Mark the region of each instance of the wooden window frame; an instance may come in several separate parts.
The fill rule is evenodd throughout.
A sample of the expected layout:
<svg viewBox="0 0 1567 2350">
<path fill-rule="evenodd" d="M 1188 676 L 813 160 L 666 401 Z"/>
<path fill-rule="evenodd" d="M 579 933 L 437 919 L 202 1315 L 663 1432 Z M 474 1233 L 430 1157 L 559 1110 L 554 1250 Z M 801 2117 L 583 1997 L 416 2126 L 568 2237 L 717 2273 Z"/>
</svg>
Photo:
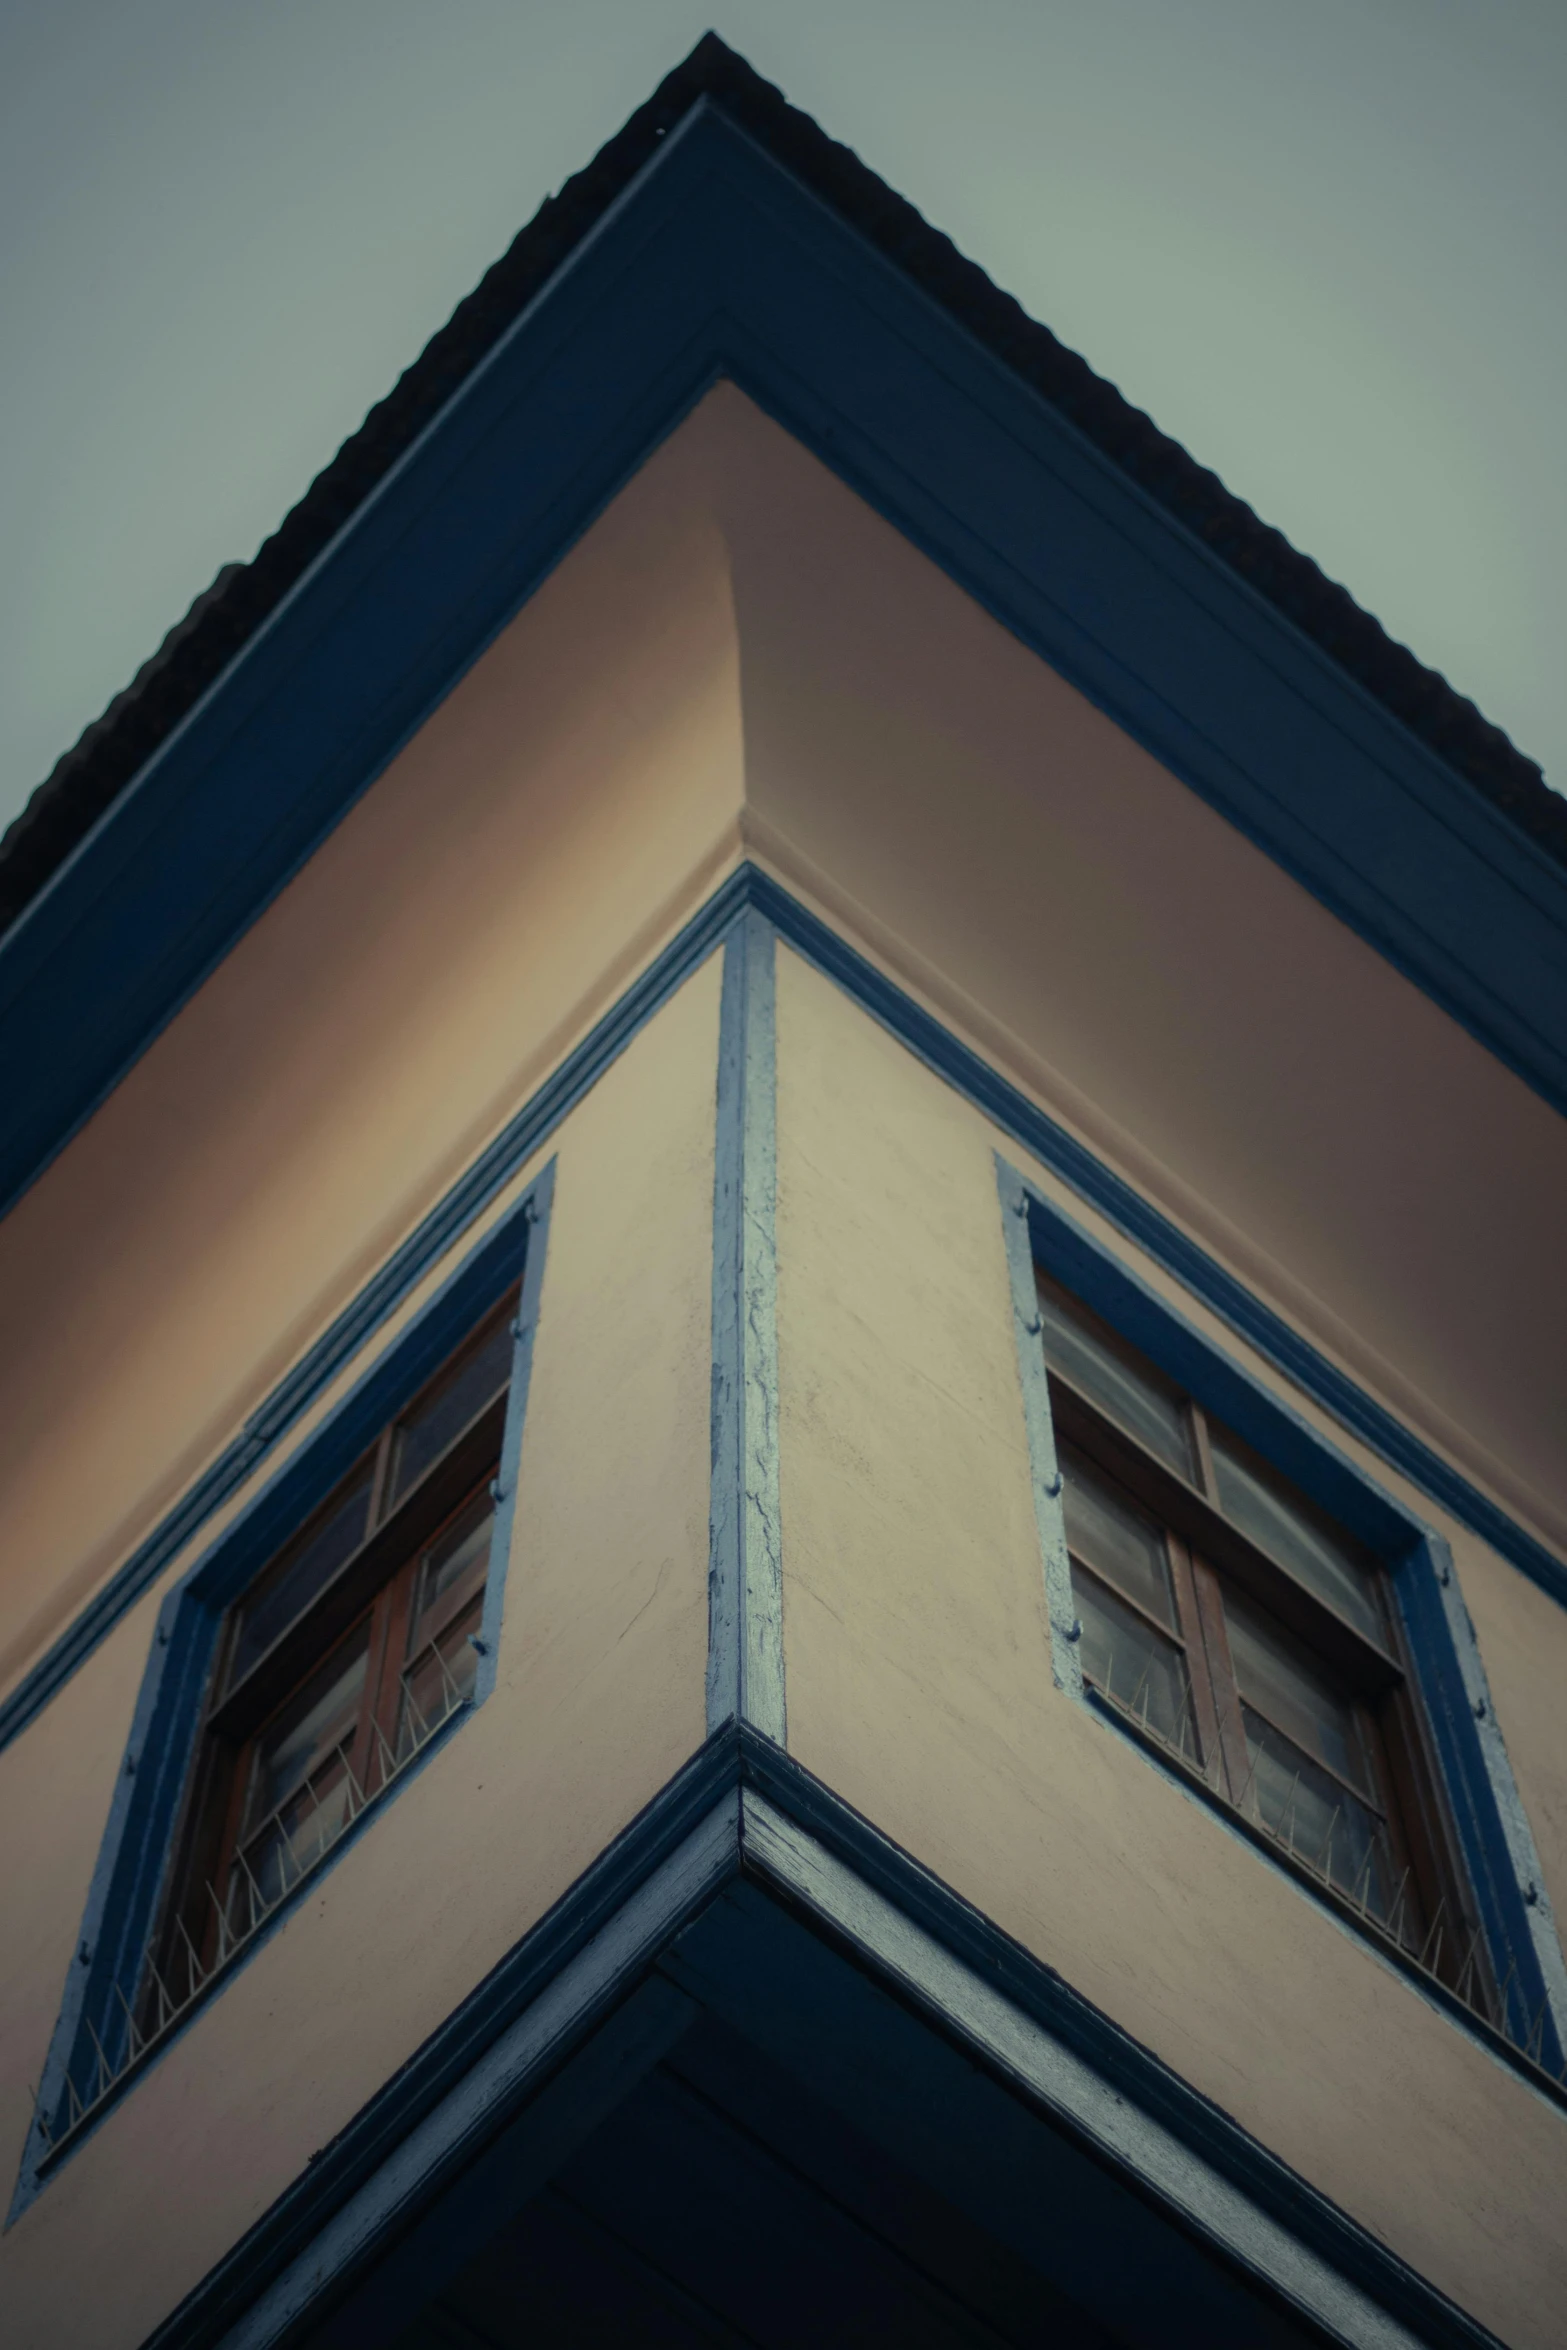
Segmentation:
<svg viewBox="0 0 1567 2350">
<path fill-rule="evenodd" d="M 1411 1957 L 1484 2015 L 1496 2001 L 1485 1937 L 1471 1897 L 1416 1691 L 1414 1666 L 1383 1567 L 1345 1528 L 1336 1528 L 1377 1591 L 1383 1638 L 1375 1640 L 1267 1554 L 1219 1505 L 1210 1428 L 1219 1424 L 1204 1406 L 1117 1335 L 1162 1389 L 1179 1398 L 1194 1471 L 1190 1481 L 1159 1459 L 1045 1355 L 1052 1430 L 1063 1446 L 1082 1455 L 1158 1527 L 1163 1543 L 1175 1613 L 1174 1626 L 1159 1619 L 1101 1571 L 1068 1551 L 1069 1571 L 1088 1575 L 1186 1660 L 1196 1753 L 1161 1733 L 1084 1673 L 1084 1688 L 1113 1718 L 1204 1790 L 1330 1905 L 1375 1939 Z M 1243 1798 L 1254 1774 L 1240 1714 L 1241 1695 L 1228 1643 L 1222 1594 L 1229 1586 L 1274 1618 L 1353 1709 L 1375 1789 L 1372 1803 L 1320 1757 L 1312 1761 L 1385 1824 L 1396 1892 L 1385 1923 L 1273 1830 Z M 1036 1260 L 1033 1279 L 1072 1295 Z M 1298 1747 L 1299 1739 L 1276 1723 L 1277 1733 Z M 1310 1515 L 1324 1514 L 1301 1495 Z"/>
</svg>

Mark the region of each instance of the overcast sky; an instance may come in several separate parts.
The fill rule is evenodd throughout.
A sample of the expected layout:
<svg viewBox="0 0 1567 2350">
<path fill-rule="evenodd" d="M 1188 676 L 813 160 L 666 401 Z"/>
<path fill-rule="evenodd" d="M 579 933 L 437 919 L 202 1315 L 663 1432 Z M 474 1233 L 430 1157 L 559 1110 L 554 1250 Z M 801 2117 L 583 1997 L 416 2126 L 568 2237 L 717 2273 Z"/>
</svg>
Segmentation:
<svg viewBox="0 0 1567 2350">
<path fill-rule="evenodd" d="M 730 0 L 569 0 L 0 0 L 0 823 L 6 821 L 225 559 L 246 559 L 540 201 L 612 132 L 709 22 L 1381 619 L 1567 785 L 1567 0 Z"/>
</svg>

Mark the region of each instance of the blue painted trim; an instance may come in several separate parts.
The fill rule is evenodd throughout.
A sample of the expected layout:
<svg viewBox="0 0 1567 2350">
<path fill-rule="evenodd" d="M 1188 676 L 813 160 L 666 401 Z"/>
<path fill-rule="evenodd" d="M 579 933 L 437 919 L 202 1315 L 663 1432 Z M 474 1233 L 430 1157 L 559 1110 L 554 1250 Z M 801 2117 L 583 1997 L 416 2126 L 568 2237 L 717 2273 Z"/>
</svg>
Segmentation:
<svg viewBox="0 0 1567 2350">
<path fill-rule="evenodd" d="M 774 940 L 771 926 L 751 912 L 732 931 L 725 949 L 717 1090 L 713 1240 L 712 1403 L 707 1714 L 710 1731 L 732 1716 L 782 1743 L 785 1733 L 782 1556 L 779 1489 L 776 1300 L 776 1090 Z"/>
<path fill-rule="evenodd" d="M 1567 874 L 944 312 L 709 105 L 696 109 L 480 366 L 0 943 L 0 1091 L 14 1110 L 0 1154 L 0 1201 L 13 1200 L 128 1068 L 704 389 L 728 374 L 982 603 L 1559 1108 L 1567 1103 Z"/>
<path fill-rule="evenodd" d="M 476 1707 L 488 1699 L 496 1682 L 521 1471 L 521 1455 L 554 1194 L 556 1163 L 552 1158 L 530 1189 L 521 1211 L 531 1227 L 524 1250 L 518 1310 L 513 1327 L 514 1345 L 499 1468 L 494 1488 L 496 1506 L 478 1647 L 478 1661 L 472 1702 Z"/>
<path fill-rule="evenodd" d="M 1029 1200 L 1022 1177 L 997 1153 L 995 1159 L 1033 1497 L 1039 1539 L 1051 1645 L 1052 1673 L 1056 1686 L 1079 1700 L 1084 1692 L 1079 1644 L 1080 1633 L 1071 1581 L 1062 1499 L 1063 1480 L 1056 1452 L 1028 1222 Z"/>
<path fill-rule="evenodd" d="M 1420 1440 L 1095 1155 L 768 876 L 753 876 L 750 901 L 797 951 L 839 986 L 915 1055 L 1169 1272 L 1260 1354 L 1401 1475 L 1466 1526 L 1562 1605 L 1567 1605 L 1567 1565 Z"/>
<path fill-rule="evenodd" d="M 385 2350 L 406 2335 L 410 2311 L 424 2307 L 542 2190 L 679 2042 L 699 2016 L 697 2005 L 666 1976 L 654 1971 L 576 2049 L 562 2072 L 535 2094 L 474 2161 L 449 2160 L 450 2182 L 426 2204 L 434 2181 L 425 2148 L 400 2149 L 394 2180 L 416 2190 L 424 2208 L 393 2246 L 310 2334 L 310 2350 Z M 261 2350 L 277 2340 L 280 2319 L 293 2303 L 309 2310 L 311 2279 L 302 2279 L 253 2307 L 224 2338 L 224 2350 Z M 517 2049 L 523 2063 L 489 2060 L 483 2087 L 473 2098 L 491 2122 L 498 2094 L 511 2087 L 508 2071 L 528 2079 L 530 2049 Z M 491 2350 L 487 2337 L 441 2335 L 451 2350 Z M 379 2235 L 383 2211 L 353 2216 L 352 2233 Z M 394 2198 L 397 2186 L 387 2179 L 374 2201 L 381 2206 Z"/>
<path fill-rule="evenodd" d="M 174 1846 L 212 1663 L 226 1612 L 389 1422 L 513 1282 L 523 1279 L 523 1299 L 515 1327 L 513 1373 L 503 1443 L 512 1473 L 492 1539 L 493 1576 L 480 1635 L 485 1641 L 473 1697 L 439 1732 L 414 1767 L 346 1829 L 322 1864 L 305 1877 L 143 2064 L 127 2072 L 95 2116 L 56 2153 L 34 2116 L 7 2226 L 133 2086 L 317 1887 L 384 1807 L 493 1689 L 524 1412 L 553 1193 L 553 1161 L 518 1204 L 457 1266 L 406 1330 L 375 1360 L 308 1441 L 259 1492 L 164 1598 L 38 2094 L 38 2108 L 61 2137 L 68 2075 L 81 2086 L 90 2080 L 94 2034 L 113 2064 L 126 2041 L 122 1999 L 132 2002 Z"/>
<path fill-rule="evenodd" d="M 226 1497 L 235 1491 L 345 1360 L 549 1136 L 642 1026 L 723 940 L 748 908 L 1023 1149 L 1056 1174 L 1379 1457 L 1563 1606 L 1567 1606 L 1567 1565 L 1422 1442 L 1077 1140 L 766 874 L 746 865 L 729 877 L 292 1371 L 225 1450 L 0 1706 L 0 1748 L 26 1728 Z M 1342 1498 L 1348 1513 L 1364 1505 L 1364 1488 L 1358 1484 Z"/>
<path fill-rule="evenodd" d="M 1449 1548 L 1293 1410 L 1228 1358 L 1140 1278 L 1003 1162 L 999 1163 L 1009 1247 L 1023 1225 L 1031 1267 L 1036 1260 L 1374 1552 L 1390 1577 L 1408 1638 L 1416 1690 L 1427 1715 L 1471 1889 L 1475 1895 L 1500 1983 L 1508 1983 L 1509 2026 L 1525 2044 L 1543 2010 L 1542 2069 L 1559 2076 L 1567 2049 L 1567 1975 L 1535 1844 L 1499 1727 Z M 1035 1359 L 1034 1380 L 1045 1384 L 1045 1354 L 1036 1313 L 1020 1342 Z M 1503 2036 L 1486 2032 L 1487 2045 L 1517 2061 Z M 1101 1717 L 1120 1726 L 1115 1713 L 1100 1708 Z"/>
<path fill-rule="evenodd" d="M 585 1037 L 274 1389 L 224 1449 L 0 1705 L 0 1749 L 19 1736 L 225 1500 L 241 1487 L 336 1374 L 548 1139 L 647 1022 L 721 941 L 747 904 L 748 878 L 742 871 L 723 884 Z"/>
<path fill-rule="evenodd" d="M 1540 2051 L 1542 2065 L 1560 2076 L 1567 2053 L 1567 1965 L 1532 1829 L 1513 1773 L 1450 1546 L 1438 1534 L 1427 1529 L 1396 1586 L 1422 1696 L 1456 1819 L 1458 1834 L 1493 1945 L 1517 1956 L 1520 1970 L 1508 1994 L 1509 2026 L 1527 2040 L 1542 2003 L 1546 2009 Z"/>
<path fill-rule="evenodd" d="M 411 2242 L 438 2278 L 453 2256 L 431 2220 L 461 2226 L 463 2195 L 446 2190 L 472 2176 L 489 2195 L 488 2150 L 538 2157 L 518 2134 L 543 2083 L 571 2081 L 573 2057 L 656 1969 L 743 2026 L 759 2000 L 819 2066 L 824 2060 L 796 1954 L 804 1921 L 814 1977 L 851 2005 L 863 2069 L 903 2079 L 908 2052 L 955 2042 L 972 2076 L 996 2082 L 1038 2122 L 1079 2134 L 988 2041 L 983 2016 L 1001 2005 L 1080 2067 L 1106 2125 L 1094 2158 L 1243 2274 L 1258 2275 L 1258 2230 L 1245 2211 L 1283 2230 L 1306 2257 L 1293 2280 L 1268 2279 L 1289 2306 L 1331 2294 L 1341 2339 L 1428 2344 L 1432 2350 L 1499 2350 L 1492 2335 L 1021 1946 L 1008 1938 L 782 1751 L 744 1725 L 726 1724 L 326 2148 L 153 2334 L 143 2350 L 273 2350 L 337 2308 L 348 2324 L 381 2306 L 377 2264 Z M 1189 2154 L 1188 2195 L 1205 2219 L 1171 2210 L 1154 2158 L 1173 2138 Z M 682 2028 L 680 2012 L 636 2022 L 631 2079 L 659 2037 Z M 954 2126 L 951 2159 L 959 2167 L 982 2156 Z M 878 2016 L 903 2018 L 897 2050 L 879 2034 Z M 920 1966 L 931 1949 L 942 1964 L 939 1988 Z"/>
</svg>

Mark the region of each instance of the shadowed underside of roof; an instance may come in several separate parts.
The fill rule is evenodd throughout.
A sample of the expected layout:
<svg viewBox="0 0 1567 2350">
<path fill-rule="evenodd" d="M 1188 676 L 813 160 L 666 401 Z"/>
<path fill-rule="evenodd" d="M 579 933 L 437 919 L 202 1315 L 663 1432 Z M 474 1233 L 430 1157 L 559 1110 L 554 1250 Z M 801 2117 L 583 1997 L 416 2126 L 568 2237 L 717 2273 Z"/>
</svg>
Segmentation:
<svg viewBox="0 0 1567 2350">
<path fill-rule="evenodd" d="M 1389 636 L 1366 611 L 1044 328 L 842 145 L 829 138 L 713 34 L 708 34 L 597 156 L 544 205 L 247 565 L 226 565 L 137 675 L 62 758 L 0 842 L 0 929 L 14 921 L 623 190 L 681 118 L 704 97 L 716 105 L 1061 414 L 1138 485 L 1553 857 L 1567 865 L 1567 802 L 1547 787 L 1540 770 L 1470 703 Z"/>
</svg>

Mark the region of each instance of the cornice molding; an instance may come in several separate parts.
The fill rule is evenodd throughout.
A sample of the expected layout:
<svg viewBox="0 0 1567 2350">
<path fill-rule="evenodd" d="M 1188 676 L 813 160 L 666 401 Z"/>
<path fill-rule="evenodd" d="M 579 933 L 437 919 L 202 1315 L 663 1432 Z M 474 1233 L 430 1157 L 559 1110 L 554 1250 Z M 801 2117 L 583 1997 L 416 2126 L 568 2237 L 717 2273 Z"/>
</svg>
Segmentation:
<svg viewBox="0 0 1567 2350">
<path fill-rule="evenodd" d="M 570 2143 L 571 2063 L 618 2020 L 622 2087 L 629 2087 L 704 2005 L 739 2027 L 765 2014 L 790 2027 L 790 1967 L 802 1923 L 818 1952 L 811 1994 L 868 1983 L 921 2024 L 933 2051 L 950 2045 L 1024 2107 L 1036 2132 L 1075 2145 L 1152 2210 L 1157 2242 L 1196 2244 L 1223 2314 L 1245 2320 L 1239 2283 L 1306 2328 L 1307 2338 L 1386 2350 L 1497 2350 L 1494 2336 L 1051 1970 L 1003 1933 L 773 1743 L 745 1725 L 724 1725 L 302 2174 L 152 2335 L 143 2350 L 274 2350 L 332 2310 L 328 2340 L 374 2338 L 377 2321 L 407 2307 L 414 2283 L 449 2264 L 458 2203 L 482 2209 L 494 2188 L 483 2158 L 497 2144 L 522 2188 Z M 556 2084 L 542 2150 L 529 2143 L 526 2109 L 547 2081 Z M 589 2128 L 606 2110 L 599 2082 L 588 2080 Z M 779 1964 L 757 1965 L 776 1937 Z M 440 2199 L 460 2174 L 462 2196 Z"/>
<path fill-rule="evenodd" d="M 0 1079 L 13 1112 L 0 1151 L 0 1205 L 25 1189 L 419 727 L 625 481 L 716 380 L 730 378 L 971 594 L 1557 1107 L 1567 1107 L 1567 869 L 1314 636 L 1203 534 L 1200 510 L 1162 499 L 1093 424 L 1097 409 L 1053 396 L 877 231 L 768 150 L 727 104 L 699 93 L 607 194 L 476 357 L 425 384 L 413 429 L 325 533 L 57 865 L 0 943 Z"/>
</svg>

